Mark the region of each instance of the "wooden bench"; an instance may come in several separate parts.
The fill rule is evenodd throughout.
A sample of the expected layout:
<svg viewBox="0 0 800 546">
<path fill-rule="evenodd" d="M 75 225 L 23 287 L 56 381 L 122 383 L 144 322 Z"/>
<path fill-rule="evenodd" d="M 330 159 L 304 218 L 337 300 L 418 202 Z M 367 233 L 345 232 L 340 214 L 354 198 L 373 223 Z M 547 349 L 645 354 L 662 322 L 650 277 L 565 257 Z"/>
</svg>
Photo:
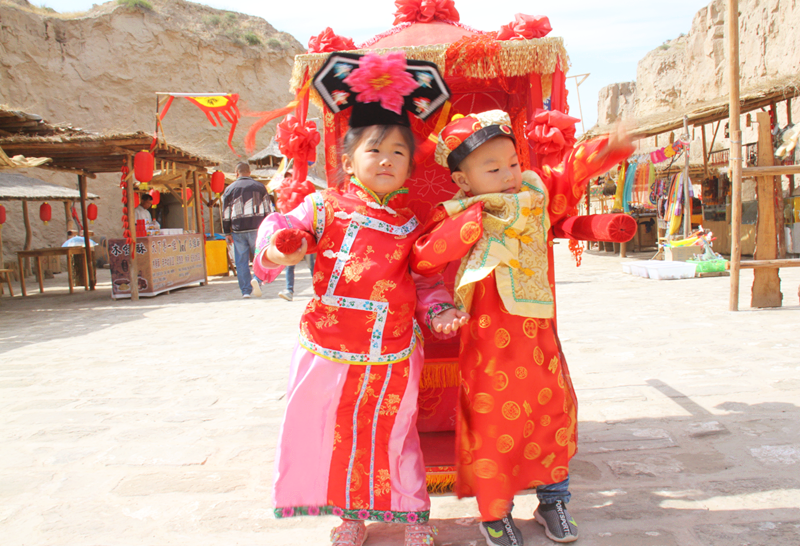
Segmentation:
<svg viewBox="0 0 800 546">
<path fill-rule="evenodd" d="M 74 257 L 85 255 L 85 247 L 58 247 L 54 248 L 48 248 L 17 251 L 20 272 L 23 272 L 23 258 L 36 258 L 37 262 L 37 276 L 39 284 L 40 293 L 43 293 L 43 271 L 41 259 L 46 256 L 60 256 L 62 255 L 67 257 L 67 268 L 70 294 L 73 293 L 74 282 L 72 264 Z M 89 291 L 88 278 L 88 274 L 85 270 L 87 261 L 83 259 L 83 276 L 85 289 Z M 24 274 L 20 273 L 20 278 L 21 288 L 23 296 L 27 296 Z"/>
<path fill-rule="evenodd" d="M 0 295 L 3 295 L 4 291 L 2 283 L 5 282 L 7 285 L 11 296 L 13 297 L 13 289 L 11 284 L 10 275 L 14 271 L 11 269 L 0 269 Z"/>
</svg>

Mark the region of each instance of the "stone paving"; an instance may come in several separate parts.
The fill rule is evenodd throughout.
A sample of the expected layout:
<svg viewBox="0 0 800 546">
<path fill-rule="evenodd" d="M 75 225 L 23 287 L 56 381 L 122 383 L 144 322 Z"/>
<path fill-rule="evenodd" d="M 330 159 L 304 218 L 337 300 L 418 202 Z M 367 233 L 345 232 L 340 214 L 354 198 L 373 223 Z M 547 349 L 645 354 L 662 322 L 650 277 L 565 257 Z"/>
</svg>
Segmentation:
<svg viewBox="0 0 800 546">
<path fill-rule="evenodd" d="M 135 303 L 110 300 L 108 272 L 102 272 L 98 291 L 68 296 L 62 274 L 47 282 L 45 295 L 0 298 L 0 541 L 4 546 L 325 545 L 334 518 L 272 519 L 270 489 L 274 451 L 298 320 L 310 292 L 310 275 L 304 267 L 298 269 L 298 298 L 292 303 L 277 298 L 282 277 L 259 298 L 241 300 L 234 278 L 214 278 L 208 287 L 186 289 Z M 785 307 L 774 310 L 749 309 L 752 272 L 742 273 L 741 313 L 728 312 L 729 278 L 656 281 L 622 274 L 620 257 L 585 253 L 582 267 L 576 269 L 564 243 L 556 247 L 560 331 L 580 401 L 579 452 L 571 466 L 573 500 L 569 507 L 579 523 L 583 546 L 797 546 L 800 542 L 800 312 L 797 296 L 800 269 L 781 270 Z M 439 546 L 481 546 L 475 502 L 442 495 L 432 500 Z M 529 546 L 552 544 L 531 517 L 536 496 L 520 495 L 513 510 Z M 402 527 L 371 523 L 368 546 L 402 545 Z"/>
</svg>

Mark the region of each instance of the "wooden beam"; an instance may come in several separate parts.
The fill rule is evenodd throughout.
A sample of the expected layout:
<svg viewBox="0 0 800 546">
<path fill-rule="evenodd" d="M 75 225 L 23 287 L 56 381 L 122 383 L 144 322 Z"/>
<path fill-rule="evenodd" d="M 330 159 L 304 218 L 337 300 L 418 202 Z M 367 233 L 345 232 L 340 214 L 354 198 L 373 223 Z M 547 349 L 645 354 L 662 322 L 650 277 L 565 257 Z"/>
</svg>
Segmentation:
<svg viewBox="0 0 800 546">
<path fill-rule="evenodd" d="M 23 219 L 25 230 L 25 241 L 23 250 L 30 250 L 32 245 L 32 234 L 27 200 L 22 200 Z M 24 261 L 25 269 L 20 271 L 20 277 L 25 276 L 25 271 L 30 271 L 30 258 L 25 257 Z"/>
<path fill-rule="evenodd" d="M 707 180 L 709 178 L 708 161 L 709 158 L 707 148 L 706 138 L 705 123 L 701 127 L 702 146 L 703 152 L 703 157 L 704 175 Z"/>
<path fill-rule="evenodd" d="M 732 187 L 731 206 L 732 213 L 731 228 L 731 279 L 729 299 L 729 310 L 737 311 L 738 307 L 740 276 L 742 203 L 741 204 L 742 134 L 740 127 L 739 80 L 739 29 L 738 0 L 727 0 L 728 77 L 729 87 L 729 115 L 731 126 L 731 145 L 729 157 L 729 163 L 732 175 L 731 180 Z"/>
<path fill-rule="evenodd" d="M 758 204 L 758 212 L 756 226 L 756 246 L 753 259 L 760 261 L 778 259 L 778 241 L 776 231 L 774 191 L 774 176 L 761 175 L 756 178 L 756 196 Z M 774 268 L 768 269 L 757 269 L 754 274 L 751 298 L 751 307 L 758 308 L 780 307 L 782 300 L 778 270 Z M 770 114 L 766 112 L 757 112 L 756 119 L 759 127 L 758 132 L 758 164 L 765 167 L 773 165 L 773 151 Z"/>
<path fill-rule="evenodd" d="M 89 178 L 96 179 L 96 174 L 82 169 L 62 167 L 49 164 L 44 164 L 36 167 L 37 168 L 57 172 L 62 172 L 71 174 L 87 176 Z"/>
<path fill-rule="evenodd" d="M 183 226 L 184 232 L 188 232 L 189 230 L 188 202 L 186 198 L 187 194 L 186 190 L 187 188 L 187 180 L 189 173 L 185 172 L 182 179 L 181 190 L 181 199 L 183 215 Z"/>
<path fill-rule="evenodd" d="M 741 262 L 740 267 L 744 269 L 776 268 L 795 267 L 800 267 L 800 259 L 776 259 L 774 260 L 754 260 Z"/>
<path fill-rule="evenodd" d="M 800 165 L 773 166 L 775 165 L 765 166 L 760 164 L 756 167 L 746 167 L 742 169 L 742 173 L 743 177 L 770 176 L 787 176 L 796 174 L 800 174 Z"/>
</svg>

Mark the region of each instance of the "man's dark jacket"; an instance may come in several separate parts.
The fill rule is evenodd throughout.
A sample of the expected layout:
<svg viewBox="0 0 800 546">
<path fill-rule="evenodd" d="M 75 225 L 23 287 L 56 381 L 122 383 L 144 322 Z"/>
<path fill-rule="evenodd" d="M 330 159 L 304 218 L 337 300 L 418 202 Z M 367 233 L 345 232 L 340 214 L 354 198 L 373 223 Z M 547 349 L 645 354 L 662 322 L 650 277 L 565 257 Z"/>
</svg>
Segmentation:
<svg viewBox="0 0 800 546">
<path fill-rule="evenodd" d="M 222 196 L 222 225 L 224 233 L 252 231 L 258 229 L 263 219 L 274 210 L 265 186 L 249 177 L 240 177 L 226 189 Z"/>
</svg>

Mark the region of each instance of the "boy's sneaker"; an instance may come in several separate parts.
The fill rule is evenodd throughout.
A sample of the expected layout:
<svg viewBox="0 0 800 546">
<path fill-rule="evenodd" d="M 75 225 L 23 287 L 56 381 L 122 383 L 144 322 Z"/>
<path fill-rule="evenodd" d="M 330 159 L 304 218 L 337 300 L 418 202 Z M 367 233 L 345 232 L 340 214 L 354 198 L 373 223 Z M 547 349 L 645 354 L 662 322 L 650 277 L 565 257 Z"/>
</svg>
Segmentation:
<svg viewBox="0 0 800 546">
<path fill-rule="evenodd" d="M 286 290 L 279 292 L 278 296 L 283 299 L 287 301 L 293 301 L 293 292 Z"/>
<path fill-rule="evenodd" d="M 251 295 L 247 293 L 246 293 L 242 295 L 242 298 L 247 299 L 251 298 Z"/>
<path fill-rule="evenodd" d="M 544 504 L 539 504 L 534 513 L 535 520 L 545 528 L 545 533 L 547 537 L 556 542 L 563 543 L 572 542 L 578 540 L 578 529 L 577 524 L 568 511 L 563 501 L 559 500 L 554 503 Z"/>
<path fill-rule="evenodd" d="M 261 297 L 262 294 L 259 281 L 255 278 L 254 277 L 251 281 L 252 293 L 251 291 L 252 296 L 257 297 Z"/>
<path fill-rule="evenodd" d="M 510 513 L 503 519 L 491 522 L 481 522 L 479 527 L 481 532 L 485 539 L 488 546 L 524 546 L 524 540 L 519 530 L 516 526 L 511 515 Z"/>
<path fill-rule="evenodd" d="M 343 520 L 343 524 L 331 530 L 331 541 L 333 546 L 362 546 L 366 539 L 367 534 L 367 530 L 363 521 L 347 520 Z"/>
</svg>

